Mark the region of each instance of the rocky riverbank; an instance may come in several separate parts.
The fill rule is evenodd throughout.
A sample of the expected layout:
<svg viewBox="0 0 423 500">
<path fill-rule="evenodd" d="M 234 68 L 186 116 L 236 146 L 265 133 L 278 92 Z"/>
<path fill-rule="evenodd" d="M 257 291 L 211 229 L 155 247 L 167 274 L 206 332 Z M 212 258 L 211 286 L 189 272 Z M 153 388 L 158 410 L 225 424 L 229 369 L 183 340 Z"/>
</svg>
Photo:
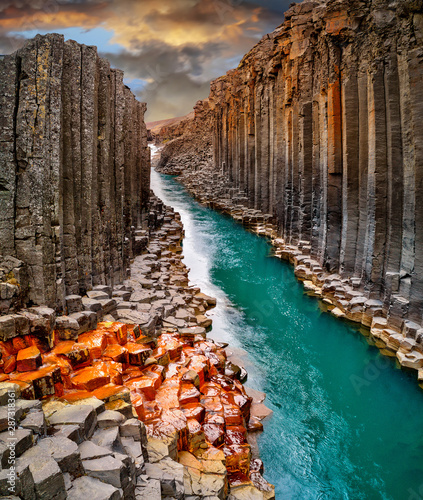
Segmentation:
<svg viewBox="0 0 423 500">
<path fill-rule="evenodd" d="M 210 162 L 202 165 L 201 169 L 191 168 L 186 156 L 175 156 L 173 162 L 180 160 L 183 166 L 178 179 L 197 200 L 204 205 L 231 216 L 249 230 L 270 239 L 273 245 L 275 257 L 288 261 L 293 265 L 296 277 L 304 283 L 304 291 L 309 295 L 314 296 L 321 300 L 322 308 L 338 318 L 347 320 L 362 326 L 361 331 L 385 355 L 396 358 L 400 366 L 416 373 L 419 383 L 423 389 L 423 330 L 420 325 L 409 320 L 403 320 L 401 312 L 396 316 L 389 313 L 381 300 L 371 298 L 360 286 L 360 278 L 346 278 L 338 274 L 325 271 L 316 259 L 311 256 L 311 248 L 308 242 L 299 241 L 298 245 L 289 244 L 280 235 L 280 231 L 275 216 L 248 207 L 247 200 L 243 192 L 235 188 L 231 188 L 227 174 L 223 171 L 217 172 Z M 160 169 L 160 158 L 154 158 L 152 164 L 158 166 L 158 170 L 167 172 L 166 168 Z"/>
<path fill-rule="evenodd" d="M 260 419 L 269 413 L 262 403 L 264 395 L 244 388 L 241 383 L 247 374 L 228 359 L 224 346 L 207 339 L 206 332 L 212 323 L 205 313 L 216 301 L 188 283 L 188 270 L 181 260 L 183 229 L 180 216 L 153 196 L 149 230 L 137 235 L 146 250 L 132 262 L 130 278 L 113 289 L 100 285 L 83 297 L 75 295 L 66 297 L 68 315 L 55 318 L 55 311 L 45 308 L 20 312 L 20 317 L 28 319 L 28 331 L 24 336 L 15 330 L 0 342 L 2 356 L 0 381 L 0 451 L 3 470 L 0 474 L 0 494 L 26 499 L 79 499 L 96 493 L 98 499 L 225 498 L 274 498 L 274 489 L 262 477 L 262 462 L 252 454 L 246 435 L 263 429 Z M 13 450 L 10 445 L 10 405 L 12 405 L 15 432 Z M 12 455 L 16 468 L 12 491 L 8 463 Z"/>
</svg>

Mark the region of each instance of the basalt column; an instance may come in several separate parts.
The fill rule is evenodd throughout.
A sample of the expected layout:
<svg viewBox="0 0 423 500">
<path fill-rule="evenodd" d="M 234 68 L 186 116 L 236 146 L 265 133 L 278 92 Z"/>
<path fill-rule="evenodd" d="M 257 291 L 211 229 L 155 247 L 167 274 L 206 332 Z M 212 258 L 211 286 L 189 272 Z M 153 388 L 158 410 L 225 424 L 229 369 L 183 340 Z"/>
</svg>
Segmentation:
<svg viewBox="0 0 423 500">
<path fill-rule="evenodd" d="M 129 261 L 134 252 L 134 230 L 141 227 L 148 204 L 150 160 L 144 119 L 145 105 L 137 101 L 123 82 L 122 72 L 110 68 L 109 63 L 98 57 L 95 47 L 82 46 L 72 41 L 65 42 L 61 35 L 36 36 L 16 53 L 0 59 L 1 152 L 0 157 L 0 255 L 16 257 L 27 265 L 29 280 L 28 302 L 61 308 L 65 295 L 74 293 L 83 294 L 97 284 L 115 284 L 124 279 Z"/>
<path fill-rule="evenodd" d="M 423 120 L 423 18 L 421 3 L 408 1 L 394 3 L 383 0 L 376 2 L 337 2 L 329 1 L 305 2 L 292 6 L 285 16 L 285 22 L 272 33 L 264 37 L 243 59 L 238 67 L 212 83 L 209 99 L 213 135 L 215 170 L 228 172 L 228 195 L 246 196 L 248 205 L 273 216 L 286 243 L 298 246 L 315 259 L 324 270 L 353 280 L 354 286 L 371 299 L 381 299 L 385 311 L 399 327 L 405 317 L 421 324 L 423 312 Z"/>
</svg>

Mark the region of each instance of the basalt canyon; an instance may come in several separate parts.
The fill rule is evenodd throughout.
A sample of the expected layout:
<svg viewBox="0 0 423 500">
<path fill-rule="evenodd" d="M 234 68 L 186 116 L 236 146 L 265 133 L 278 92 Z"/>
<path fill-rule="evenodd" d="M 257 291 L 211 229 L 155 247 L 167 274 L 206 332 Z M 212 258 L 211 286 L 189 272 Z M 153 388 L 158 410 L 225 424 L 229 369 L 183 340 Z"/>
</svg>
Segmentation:
<svg viewBox="0 0 423 500">
<path fill-rule="evenodd" d="M 9 500 L 115 500 L 124 499 L 251 500 L 333 498 L 422 498 L 421 421 L 423 372 L 423 0 L 307 0 L 291 5 L 275 30 L 262 38 L 242 59 L 237 67 L 211 82 L 209 98 L 197 102 L 189 115 L 145 124 L 147 105 L 137 99 L 122 71 L 115 68 L 92 47 L 57 34 L 38 34 L 15 52 L 0 57 L 0 493 Z M 380 411 L 380 440 L 373 411 Z M 268 425 L 272 443 L 264 450 Z"/>
<path fill-rule="evenodd" d="M 297 277 L 305 281 L 309 293 L 325 298 L 335 315 L 372 327 L 372 334 L 387 355 L 397 356 L 402 365 L 418 369 L 423 367 L 423 300 L 421 226 L 422 213 L 419 189 L 422 165 L 420 122 L 423 116 L 423 15 L 421 2 L 391 2 L 329 1 L 298 3 L 286 12 L 284 23 L 261 41 L 243 58 L 238 67 L 212 82 L 209 98 L 196 104 L 194 116 L 162 128 L 155 137 L 157 142 L 174 137 L 164 147 L 158 167 L 164 173 L 181 174 L 181 180 L 201 201 L 226 212 L 248 225 L 267 225 L 260 230 L 273 238 L 277 254 L 295 264 Z"/>
</svg>

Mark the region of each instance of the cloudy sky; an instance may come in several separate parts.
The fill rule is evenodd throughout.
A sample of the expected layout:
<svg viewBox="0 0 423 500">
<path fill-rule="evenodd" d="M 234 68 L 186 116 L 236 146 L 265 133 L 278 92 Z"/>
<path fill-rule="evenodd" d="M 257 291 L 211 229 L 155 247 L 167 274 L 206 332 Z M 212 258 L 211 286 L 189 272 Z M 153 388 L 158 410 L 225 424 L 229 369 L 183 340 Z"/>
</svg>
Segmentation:
<svg viewBox="0 0 423 500">
<path fill-rule="evenodd" d="M 289 6 L 292 0 L 0 0 L 0 54 L 11 53 L 22 45 L 26 39 L 41 33 L 55 32 L 64 34 L 66 39 L 73 39 L 81 43 L 97 46 L 100 54 L 110 60 L 112 65 L 125 71 L 126 82 L 140 100 L 147 101 L 149 110 L 146 119 L 150 121 L 184 115 L 190 111 L 197 100 L 208 96 L 210 81 L 236 66 L 244 54 L 265 34 L 271 31 L 283 21 L 283 13 Z"/>
</svg>

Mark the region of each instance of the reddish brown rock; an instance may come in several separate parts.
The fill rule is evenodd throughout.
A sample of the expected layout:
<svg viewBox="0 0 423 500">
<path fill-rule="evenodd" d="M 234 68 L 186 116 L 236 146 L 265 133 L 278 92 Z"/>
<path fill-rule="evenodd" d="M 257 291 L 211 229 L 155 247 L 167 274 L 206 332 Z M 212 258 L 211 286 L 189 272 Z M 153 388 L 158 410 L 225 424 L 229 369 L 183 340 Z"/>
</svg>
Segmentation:
<svg viewBox="0 0 423 500">
<path fill-rule="evenodd" d="M 17 371 L 22 372 L 33 371 L 37 369 L 42 363 L 41 354 L 37 347 L 32 346 L 19 350 L 17 357 L 17 363 L 16 367 Z"/>
</svg>

